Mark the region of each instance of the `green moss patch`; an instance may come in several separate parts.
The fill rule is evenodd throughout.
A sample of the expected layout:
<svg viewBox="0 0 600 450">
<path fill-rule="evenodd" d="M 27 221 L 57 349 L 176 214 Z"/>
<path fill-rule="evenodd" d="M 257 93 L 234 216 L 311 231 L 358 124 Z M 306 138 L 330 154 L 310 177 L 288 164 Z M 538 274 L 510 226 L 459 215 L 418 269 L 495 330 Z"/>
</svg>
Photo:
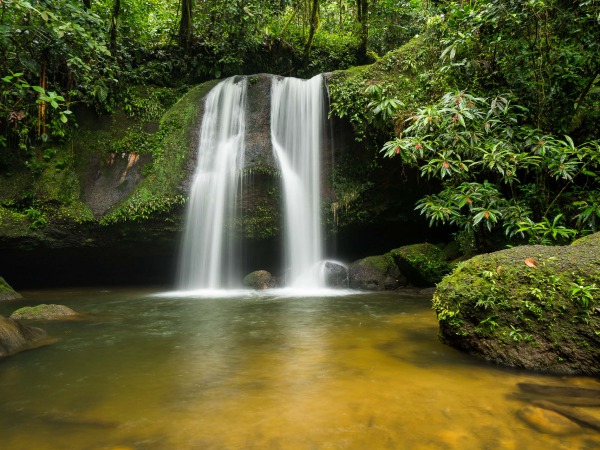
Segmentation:
<svg viewBox="0 0 600 450">
<path fill-rule="evenodd" d="M 432 286 L 440 282 L 443 277 L 450 271 L 444 252 L 438 247 L 429 243 L 424 243 L 406 246 L 389 251 L 399 269 L 408 279 L 410 283 L 420 287 Z"/>
<path fill-rule="evenodd" d="M 477 256 L 462 263 L 438 285 L 432 301 L 440 324 L 440 336 L 443 342 L 488 360 L 507 365 L 551 372 L 600 374 L 600 240 L 597 233 L 573 245 L 564 247 L 524 246 Z"/>
<path fill-rule="evenodd" d="M 0 279 L 0 301 L 7 300 L 12 300 L 16 299 L 21 298 L 21 295 L 16 292 L 1 276 Z"/>
<path fill-rule="evenodd" d="M 29 307 L 24 307 L 17 310 L 11 314 L 10 319 L 17 320 L 21 320 L 25 319 L 30 320 L 53 320 L 67 318 L 72 318 L 80 315 L 78 313 L 65 305 L 49 304 L 40 304 L 40 305 Z"/>
<path fill-rule="evenodd" d="M 217 82 L 216 81 L 203 84 L 192 89 L 164 114 L 160 122 L 159 130 L 154 134 L 147 145 L 153 157 L 151 169 L 147 171 L 145 178 L 138 185 L 132 195 L 128 197 L 102 219 L 101 223 L 107 224 L 133 220 L 146 219 L 155 214 L 168 212 L 182 205 L 185 201 L 180 186 L 186 174 L 184 169 L 186 160 L 190 157 L 196 135 L 189 130 L 195 130 L 199 121 L 200 101 Z"/>
</svg>

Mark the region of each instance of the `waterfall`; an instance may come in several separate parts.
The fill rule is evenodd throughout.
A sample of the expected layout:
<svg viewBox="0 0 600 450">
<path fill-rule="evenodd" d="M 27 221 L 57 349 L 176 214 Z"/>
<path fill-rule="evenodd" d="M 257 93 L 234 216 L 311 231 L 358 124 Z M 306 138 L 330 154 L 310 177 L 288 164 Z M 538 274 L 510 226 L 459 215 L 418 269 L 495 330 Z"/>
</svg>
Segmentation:
<svg viewBox="0 0 600 450">
<path fill-rule="evenodd" d="M 246 118 L 248 78 L 232 77 L 218 84 L 207 96 L 200 133 L 197 167 L 192 185 L 180 255 L 178 288 L 183 291 L 227 289 L 240 287 L 243 279 L 239 224 L 243 223 L 237 215 L 241 205 L 242 171 L 244 167 L 245 135 L 254 136 L 259 132 L 269 133 L 269 123 L 249 120 L 256 116 Z M 273 153 L 279 165 L 283 187 L 284 221 L 284 254 L 287 286 L 296 289 L 309 290 L 324 287 L 323 264 L 323 247 L 321 227 L 321 148 L 326 120 L 323 80 L 320 75 L 309 80 L 275 77 L 271 79 L 270 134 Z M 247 130 L 247 123 L 265 123 L 265 128 Z M 271 155 L 268 140 L 262 148 Z M 267 102 L 265 114 L 269 115 Z M 248 147 L 252 147 L 249 137 Z"/>
<path fill-rule="evenodd" d="M 325 121 L 325 109 L 322 78 L 320 75 L 308 80 L 302 80 L 294 78 L 273 78 L 271 94 L 271 137 L 273 148 L 280 165 L 285 199 L 285 244 L 284 253 L 287 269 L 287 285 L 294 288 L 311 289 L 323 287 L 324 283 L 320 273 L 320 262 L 323 258 L 321 223 L 320 163 L 321 157 L 322 132 Z"/>
<path fill-rule="evenodd" d="M 246 78 L 233 77 L 223 81 L 210 91 L 206 100 L 198 150 L 198 160 L 187 211 L 186 224 L 180 255 L 179 278 L 179 288 L 184 290 L 228 288 L 241 285 L 240 260 L 240 250 L 232 228 L 236 219 L 237 196 L 241 188 L 240 173 L 244 163 L 244 154 L 246 98 Z"/>
</svg>

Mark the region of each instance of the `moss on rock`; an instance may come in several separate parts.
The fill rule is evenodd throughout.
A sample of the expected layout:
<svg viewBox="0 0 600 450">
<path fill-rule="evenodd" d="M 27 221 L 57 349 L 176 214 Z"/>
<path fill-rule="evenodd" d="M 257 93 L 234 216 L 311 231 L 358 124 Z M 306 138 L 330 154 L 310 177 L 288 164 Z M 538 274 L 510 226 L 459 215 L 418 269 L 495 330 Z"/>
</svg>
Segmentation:
<svg viewBox="0 0 600 450">
<path fill-rule="evenodd" d="M 438 285 L 432 302 L 440 324 L 440 339 L 447 344 L 489 361 L 505 365 L 555 373 L 600 375 L 600 234 L 598 233 L 564 247 L 524 246 L 477 256 L 462 263 Z"/>
<path fill-rule="evenodd" d="M 201 110 L 201 100 L 218 81 L 202 84 L 192 89 L 164 114 L 160 121 L 159 130 L 153 134 L 149 142 L 149 150 L 152 155 L 152 164 L 151 169 L 136 187 L 132 194 L 124 199 L 121 203 L 102 219 L 103 224 L 108 224 L 131 220 L 146 219 L 153 215 L 168 212 L 181 206 L 185 200 L 184 196 L 185 190 L 183 185 L 193 167 L 185 167 L 190 162 L 194 162 L 195 158 L 190 158 L 194 143 L 198 138 L 197 133 Z"/>
<path fill-rule="evenodd" d="M 17 299 L 23 297 L 15 291 L 4 279 L 5 278 L 0 277 L 0 301 Z"/>
<path fill-rule="evenodd" d="M 407 278 L 409 283 L 413 284 L 420 287 L 429 287 L 439 283 L 444 276 L 450 271 L 444 252 L 438 247 L 429 243 L 424 243 L 405 246 L 389 251 L 399 269 Z"/>
<path fill-rule="evenodd" d="M 398 269 L 392 256 L 389 252 L 385 254 L 377 256 L 370 256 L 359 260 L 352 263 L 349 268 L 349 282 L 350 288 L 374 291 L 391 290 L 396 289 L 405 284 L 406 280 Z"/>
<path fill-rule="evenodd" d="M 21 308 L 15 311 L 11 314 L 10 319 L 19 320 L 27 319 L 28 320 L 52 320 L 70 318 L 80 316 L 80 314 L 68 307 L 63 305 L 53 304 L 41 304 L 39 305 L 30 307 L 30 306 Z"/>
</svg>

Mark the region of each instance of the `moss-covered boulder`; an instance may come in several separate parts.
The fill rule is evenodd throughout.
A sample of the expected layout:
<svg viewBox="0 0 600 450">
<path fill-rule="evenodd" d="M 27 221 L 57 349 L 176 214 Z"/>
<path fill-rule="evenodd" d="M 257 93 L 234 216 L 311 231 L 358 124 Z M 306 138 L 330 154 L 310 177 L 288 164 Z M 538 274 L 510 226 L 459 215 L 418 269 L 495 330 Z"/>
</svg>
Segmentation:
<svg viewBox="0 0 600 450">
<path fill-rule="evenodd" d="M 444 252 L 438 246 L 428 243 L 423 243 L 404 246 L 390 251 L 391 254 L 398 268 L 406 277 L 409 283 L 421 287 L 430 287 L 440 282 L 443 277 L 450 271 Z"/>
<path fill-rule="evenodd" d="M 349 268 L 349 288 L 373 291 L 391 290 L 396 289 L 406 284 L 406 278 L 402 275 L 390 253 L 377 256 L 370 256 L 359 260 L 352 263 Z"/>
<path fill-rule="evenodd" d="M 17 299 L 23 297 L 15 291 L 1 276 L 0 279 L 0 301 Z"/>
<path fill-rule="evenodd" d="M 45 330 L 34 327 L 29 327 L 7 318 L 0 316 L 0 358 L 11 355 L 20 351 L 36 347 L 44 343 L 48 336 Z"/>
<path fill-rule="evenodd" d="M 524 246 L 477 256 L 462 263 L 438 285 L 432 302 L 440 324 L 440 338 L 445 343 L 489 361 L 504 365 L 546 372 L 569 374 L 600 374 L 600 232 L 567 246 L 558 247 L 536 246 Z"/>
<path fill-rule="evenodd" d="M 259 290 L 263 290 L 275 287 L 277 283 L 271 273 L 265 270 L 259 270 L 250 273 L 244 277 L 243 282 L 244 286 L 254 289 Z"/>
<path fill-rule="evenodd" d="M 78 317 L 81 315 L 65 305 L 49 304 L 42 304 L 31 307 L 30 306 L 21 308 L 15 311 L 10 315 L 10 319 L 19 320 L 23 319 L 32 320 L 52 320 L 69 319 Z"/>
</svg>

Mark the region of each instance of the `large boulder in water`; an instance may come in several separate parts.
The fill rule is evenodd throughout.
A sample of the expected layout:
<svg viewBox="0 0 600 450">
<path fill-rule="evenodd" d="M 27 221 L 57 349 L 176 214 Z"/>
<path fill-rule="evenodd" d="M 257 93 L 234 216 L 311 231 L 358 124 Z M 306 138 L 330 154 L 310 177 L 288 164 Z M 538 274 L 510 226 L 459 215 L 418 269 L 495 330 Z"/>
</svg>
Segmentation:
<svg viewBox="0 0 600 450">
<path fill-rule="evenodd" d="M 406 284 L 406 278 L 402 275 L 390 253 L 384 255 L 367 257 L 354 262 L 349 266 L 349 282 L 350 288 L 357 289 L 375 291 L 391 290 L 396 289 Z"/>
<path fill-rule="evenodd" d="M 20 351 L 36 347 L 42 344 L 44 340 L 48 337 L 46 331 L 39 328 L 25 326 L 16 321 L 0 316 L 0 358 L 11 355 Z"/>
<path fill-rule="evenodd" d="M 271 273 L 265 270 L 259 270 L 250 273 L 244 277 L 243 284 L 247 287 L 258 290 L 263 290 L 275 287 L 277 283 Z"/>
<path fill-rule="evenodd" d="M 323 265 L 323 272 L 325 284 L 327 287 L 336 288 L 348 288 L 349 284 L 349 272 L 347 267 L 342 264 L 332 261 L 326 261 Z"/>
<path fill-rule="evenodd" d="M 69 319 L 78 317 L 81 315 L 65 305 L 49 304 L 43 304 L 31 307 L 30 306 L 21 308 L 15 311 L 11 314 L 10 319 L 20 320 L 24 319 L 35 320 L 52 320 Z"/>
<path fill-rule="evenodd" d="M 486 360 L 504 365 L 555 373 L 600 375 L 600 232 L 565 246 L 523 246 L 477 256 L 462 263 L 438 284 L 432 302 L 440 324 L 440 339 L 445 343 Z"/>
<path fill-rule="evenodd" d="M 443 251 L 438 247 L 430 243 L 420 243 L 401 247 L 390 251 L 390 253 L 399 269 L 407 278 L 409 283 L 419 287 L 430 287 L 440 282 L 443 277 L 450 271 L 450 268 Z"/>
<path fill-rule="evenodd" d="M 1 276 L 0 279 L 0 301 L 17 299 L 23 297 L 15 291 Z"/>
</svg>

